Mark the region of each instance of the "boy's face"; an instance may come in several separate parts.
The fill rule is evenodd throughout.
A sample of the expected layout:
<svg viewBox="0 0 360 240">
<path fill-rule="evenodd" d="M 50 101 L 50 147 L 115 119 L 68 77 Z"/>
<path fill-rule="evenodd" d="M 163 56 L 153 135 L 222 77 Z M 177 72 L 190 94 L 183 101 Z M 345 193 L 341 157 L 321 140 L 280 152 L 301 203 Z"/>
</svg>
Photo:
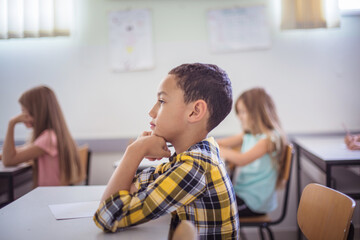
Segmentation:
<svg viewBox="0 0 360 240">
<path fill-rule="evenodd" d="M 150 124 L 152 130 L 155 135 L 163 137 L 166 141 L 172 143 L 184 133 L 185 125 L 186 127 L 187 117 L 191 112 L 190 105 L 184 103 L 184 94 L 182 89 L 177 86 L 177 80 L 175 75 L 168 75 L 161 83 L 159 87 L 157 99 L 156 103 L 150 111 L 149 114 L 152 119 Z"/>
</svg>

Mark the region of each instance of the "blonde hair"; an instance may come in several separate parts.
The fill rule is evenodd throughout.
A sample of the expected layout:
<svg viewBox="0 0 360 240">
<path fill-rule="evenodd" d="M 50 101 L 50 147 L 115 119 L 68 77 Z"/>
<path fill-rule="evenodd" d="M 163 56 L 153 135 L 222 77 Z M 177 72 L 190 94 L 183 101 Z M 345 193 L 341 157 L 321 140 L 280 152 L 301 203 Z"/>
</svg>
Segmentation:
<svg viewBox="0 0 360 240">
<path fill-rule="evenodd" d="M 281 180 L 283 176 L 284 165 L 285 151 L 285 146 L 287 142 L 286 137 L 283 131 L 276 109 L 274 102 L 269 94 L 264 89 L 260 87 L 256 87 L 248 90 L 242 93 L 238 98 L 235 103 L 235 111 L 237 115 L 238 113 L 237 105 L 239 101 L 242 101 L 246 108 L 249 116 L 249 130 L 251 134 L 256 134 L 263 133 L 267 135 L 270 140 L 270 131 L 275 130 L 280 136 L 280 151 L 276 155 L 270 154 L 270 156 L 278 172 L 277 183 L 277 187 L 281 184 Z M 268 152 L 273 152 L 273 146 L 269 146 Z"/>
<path fill-rule="evenodd" d="M 19 99 L 19 103 L 29 111 L 29 114 L 34 118 L 33 127 L 33 131 L 31 139 L 32 143 L 35 139 L 39 137 L 44 130 L 50 129 L 54 131 L 57 138 L 57 144 L 60 172 L 60 180 L 62 185 L 67 185 L 77 183 L 81 176 L 80 161 L 77 146 L 70 133 L 67 126 L 60 107 L 54 92 L 49 88 L 45 86 L 38 86 L 23 93 Z M 35 174 L 37 178 L 37 162 L 35 159 Z"/>
</svg>

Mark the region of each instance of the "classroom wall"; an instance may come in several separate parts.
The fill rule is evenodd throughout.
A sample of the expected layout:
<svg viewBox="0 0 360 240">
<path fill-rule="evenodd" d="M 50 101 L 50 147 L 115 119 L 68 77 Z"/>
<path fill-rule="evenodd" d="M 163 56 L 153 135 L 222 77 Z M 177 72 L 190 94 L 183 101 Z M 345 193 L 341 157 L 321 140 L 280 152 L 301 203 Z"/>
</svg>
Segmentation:
<svg viewBox="0 0 360 240">
<path fill-rule="evenodd" d="M 342 130 L 341 122 L 345 123 L 349 129 L 360 130 L 360 15 L 341 17 L 341 28 L 304 30 L 279 31 L 280 15 L 279 0 L 233 0 L 219 1 L 197 0 L 193 1 L 173 0 L 124 1 L 120 0 L 75 0 L 74 27 L 72 37 L 0 40 L 0 141 L 4 139 L 9 118 L 21 112 L 17 100 L 21 93 L 27 89 L 40 84 L 46 84 L 55 90 L 61 105 L 71 132 L 76 139 L 85 139 L 132 138 L 145 130 L 149 130 L 150 119 L 147 113 L 156 99 L 156 91 L 159 83 L 171 68 L 186 62 L 204 62 L 217 64 L 228 72 L 233 84 L 234 100 L 242 91 L 255 86 L 263 86 L 270 92 L 274 99 L 285 130 L 289 133 L 332 132 Z M 263 3 L 267 5 L 269 23 L 271 32 L 271 48 L 264 50 L 235 52 L 224 54 L 212 54 L 209 50 L 208 35 L 206 21 L 206 11 L 210 9 L 256 4 Z M 148 8 L 152 10 L 155 60 L 155 68 L 147 71 L 117 73 L 111 72 L 109 60 L 108 25 L 107 13 L 111 11 L 132 8 Z M 106 184 L 113 170 L 113 161 L 121 157 L 121 152 L 95 152 L 92 156 L 90 184 Z M 295 182 L 293 178 L 291 190 L 289 211 L 285 222 L 277 228 L 278 232 L 290 232 L 294 236 L 296 228 L 296 217 Z M 240 126 L 233 112 L 213 132 L 214 136 L 230 135 L 240 130 Z M 29 132 L 22 126 L 16 126 L 16 139 L 25 139 Z M 252 236 L 257 236 L 256 232 L 252 232 Z M 287 234 L 283 239 L 289 239 Z"/>
<path fill-rule="evenodd" d="M 286 31 L 279 31 L 280 13 L 279 0 L 263 1 L 230 0 L 224 1 L 169 1 L 75 0 L 75 4 L 73 36 L 69 37 L 0 40 L 0 140 L 5 137 L 8 120 L 20 111 L 17 101 L 20 94 L 27 89 L 40 84 L 46 84 L 54 89 L 58 97 L 70 129 L 76 139 L 124 138 L 137 136 L 141 131 L 150 129 L 148 111 L 156 100 L 156 90 L 160 81 L 171 68 L 185 62 L 204 62 L 217 64 L 227 71 L 232 81 L 235 99 L 242 91 L 255 86 L 263 86 L 273 95 L 285 130 L 290 133 L 337 131 L 342 131 L 342 121 L 351 129 L 360 129 L 360 67 L 360 16 L 344 16 L 341 20 L 341 28 Z M 271 48 L 264 50 L 235 52 L 224 54 L 213 54 L 209 52 L 208 35 L 206 21 L 206 11 L 212 9 L 255 4 L 262 3 L 267 5 L 271 37 Z M 155 68 L 147 71 L 116 73 L 111 71 L 109 62 L 108 23 L 107 15 L 109 11 L 132 8 L 147 8 L 152 9 L 155 59 Z M 227 135 L 239 131 L 240 125 L 232 112 L 220 126 L 213 131 L 213 135 Z M 23 139 L 29 134 L 24 127 L 20 126 L 16 130 L 16 138 Z"/>
</svg>

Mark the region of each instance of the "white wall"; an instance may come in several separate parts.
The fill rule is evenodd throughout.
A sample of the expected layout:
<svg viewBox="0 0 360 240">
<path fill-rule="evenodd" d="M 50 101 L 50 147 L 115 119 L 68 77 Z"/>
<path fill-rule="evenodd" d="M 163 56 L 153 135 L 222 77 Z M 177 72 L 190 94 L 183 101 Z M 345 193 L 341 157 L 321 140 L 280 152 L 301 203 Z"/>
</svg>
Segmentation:
<svg viewBox="0 0 360 240">
<path fill-rule="evenodd" d="M 36 85 L 45 84 L 53 88 L 56 92 L 71 131 L 75 138 L 114 138 L 133 137 L 148 129 L 149 118 L 147 113 L 156 99 L 156 90 L 159 82 L 171 68 L 185 62 L 204 62 L 217 64 L 228 72 L 233 84 L 234 99 L 245 89 L 255 86 L 264 86 L 272 95 L 277 105 L 279 114 L 287 133 L 342 131 L 341 123 L 345 122 L 349 129 L 360 130 L 360 16 L 342 16 L 340 29 L 325 29 L 286 31 L 279 31 L 279 0 L 260 1 L 242 0 L 213 1 L 151 0 L 145 1 L 75 0 L 74 34 L 69 38 L 16 39 L 0 40 L 0 141 L 5 137 L 8 120 L 20 111 L 17 99 L 23 91 Z M 246 5 L 255 2 L 264 2 L 268 4 L 269 21 L 271 28 L 272 46 L 267 50 L 237 52 L 226 54 L 211 54 L 209 50 L 205 14 L 208 9 Z M 109 67 L 108 30 L 107 13 L 112 10 L 139 8 L 152 8 L 153 16 L 154 43 L 156 67 L 149 71 L 122 73 L 112 73 Z M 105 184 L 113 171 L 112 163 L 122 153 L 95 153 L 92 159 L 91 184 Z M 239 123 L 232 112 L 226 120 L 214 131 L 214 135 L 223 135 L 232 134 L 240 130 Z M 280 227 L 295 229 L 295 187 L 292 185 L 290 209 L 287 221 Z M 22 139 L 26 138 L 27 132 L 24 127 L 16 127 L 16 138 Z"/>
<path fill-rule="evenodd" d="M 4 138 L 8 120 L 20 111 L 17 101 L 20 94 L 27 89 L 39 84 L 46 84 L 53 88 L 56 92 L 70 128 L 75 138 L 103 138 L 132 137 L 147 129 L 149 120 L 147 113 L 156 98 L 156 90 L 159 82 L 171 68 L 185 62 L 205 62 L 217 64 L 228 72 L 233 84 L 234 99 L 247 88 L 264 85 L 274 98 L 286 132 L 307 132 L 342 131 L 341 122 L 345 122 L 350 129 L 360 129 L 360 93 L 360 16 L 342 17 L 342 26 L 338 29 L 324 29 L 289 31 L 279 31 L 279 0 L 263 1 L 268 2 L 269 22 L 271 27 L 272 47 L 267 50 L 237 52 L 226 54 L 213 54 L 209 52 L 207 29 L 205 18 L 207 10 L 213 8 L 239 6 L 261 1 L 243 1 L 237 0 L 215 1 L 141 1 L 75 0 L 74 33 L 70 38 L 14 39 L 0 41 L 0 139 Z M 109 68 L 107 13 L 111 10 L 146 7 L 152 9 L 156 66 L 153 70 L 140 72 L 114 73 Z M 238 122 L 233 113 L 214 131 L 215 135 L 232 134 L 240 129 Z M 23 138 L 28 134 L 23 127 L 18 127 L 16 131 L 17 138 Z"/>
</svg>

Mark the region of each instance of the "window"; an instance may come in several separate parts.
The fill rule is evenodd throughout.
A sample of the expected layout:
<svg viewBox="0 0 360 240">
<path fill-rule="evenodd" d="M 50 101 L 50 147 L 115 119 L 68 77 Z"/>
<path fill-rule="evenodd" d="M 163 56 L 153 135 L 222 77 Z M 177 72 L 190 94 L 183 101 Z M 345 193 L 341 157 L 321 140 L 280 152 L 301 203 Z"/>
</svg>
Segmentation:
<svg viewBox="0 0 360 240">
<path fill-rule="evenodd" d="M 350 15 L 355 14 L 360 15 L 360 1 L 358 0 L 338 0 L 339 2 L 339 7 L 341 11 L 342 15 Z"/>
<path fill-rule="evenodd" d="M 338 2 L 337 0 L 282 0 L 282 12 L 281 29 L 299 29 L 322 28 L 331 28 L 340 26 L 340 18 Z"/>
<path fill-rule="evenodd" d="M 70 32 L 72 17 L 72 0 L 0 0 L 0 39 L 34 37 L 70 36 Z"/>
</svg>

